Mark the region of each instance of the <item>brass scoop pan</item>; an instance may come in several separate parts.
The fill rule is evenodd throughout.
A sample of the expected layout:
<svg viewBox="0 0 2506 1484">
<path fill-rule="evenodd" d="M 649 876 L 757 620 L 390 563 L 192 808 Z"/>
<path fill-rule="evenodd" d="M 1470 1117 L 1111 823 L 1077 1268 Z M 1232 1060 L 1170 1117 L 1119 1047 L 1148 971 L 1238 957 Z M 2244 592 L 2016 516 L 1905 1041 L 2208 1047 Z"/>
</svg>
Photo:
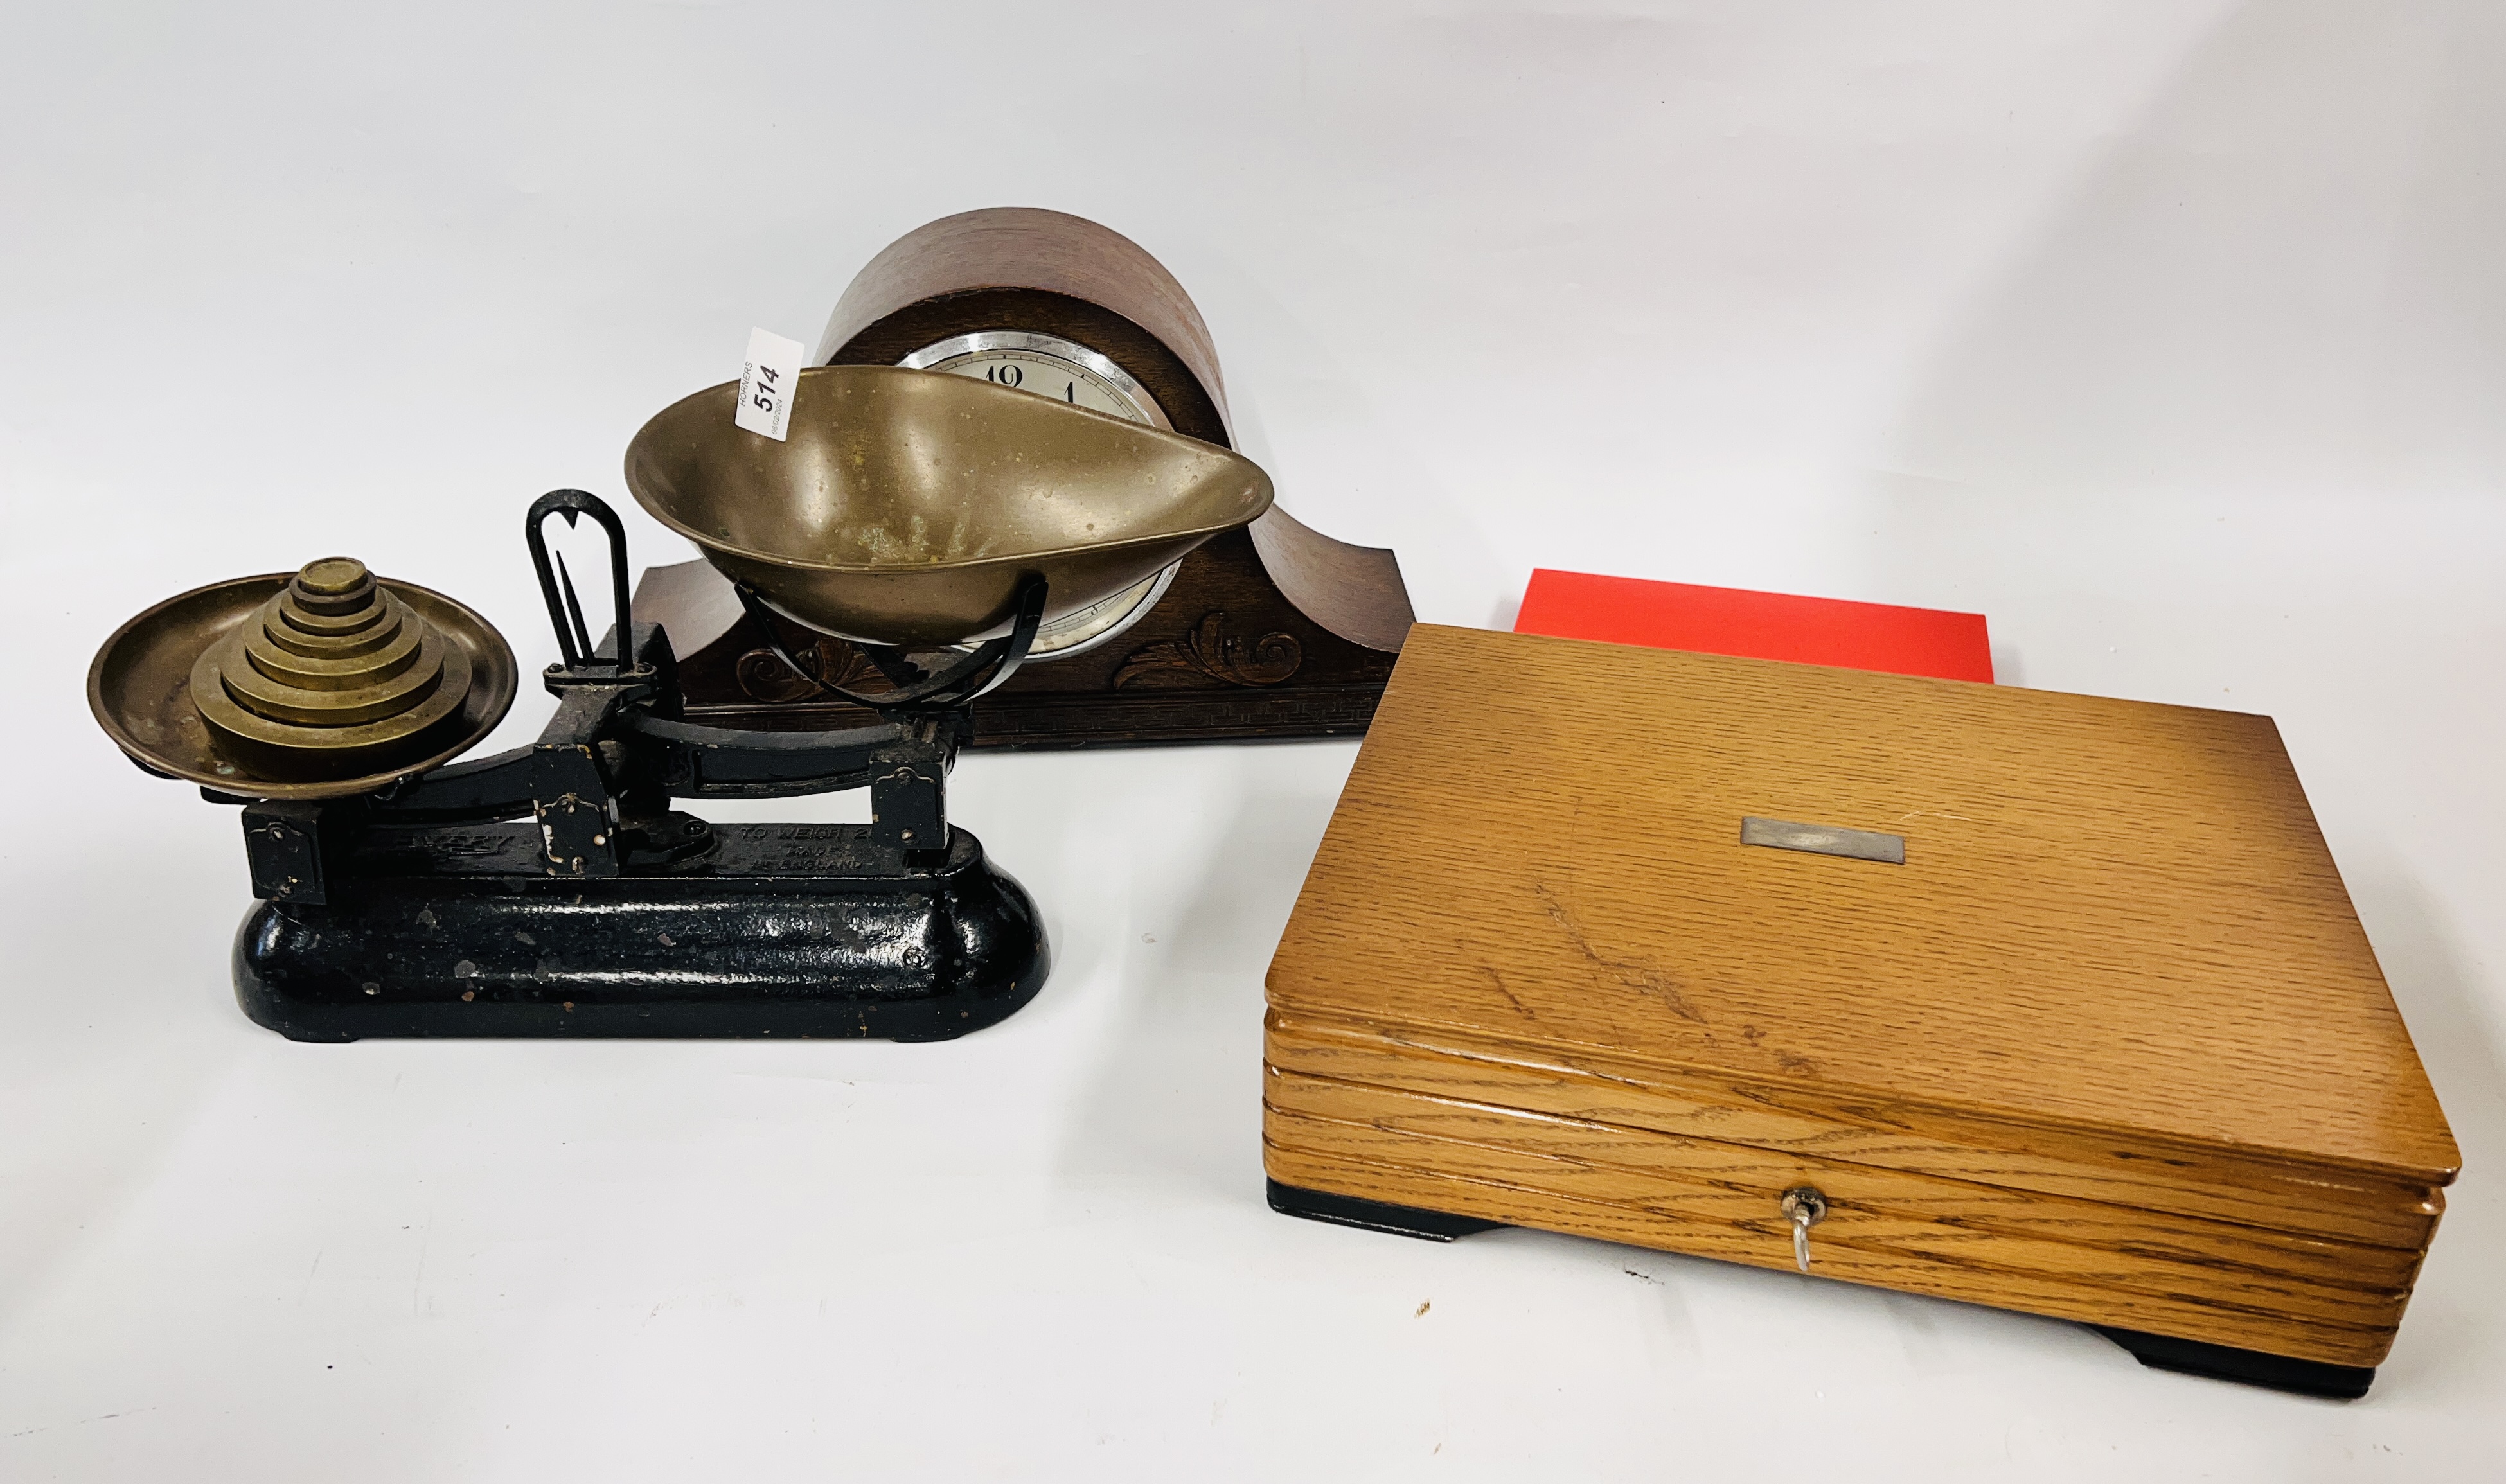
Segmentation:
<svg viewBox="0 0 2506 1484">
<path fill-rule="evenodd" d="M 709 387 L 663 409 L 639 431 L 626 456 L 626 486 L 654 517 L 692 540 L 715 567 L 795 620 L 828 633 L 880 645 L 925 648 L 967 643 L 998 634 L 1011 616 L 1020 576 L 1040 572 L 1049 583 L 1045 623 L 1138 584 L 1216 535 L 1248 524 L 1270 509 L 1273 486 L 1260 467 L 1226 448 L 968 377 L 893 368 L 843 366 L 802 371 L 783 442 L 734 426 L 737 382 Z"/>
<path fill-rule="evenodd" d="M 124 752 L 153 771 L 238 795 L 268 798 L 322 798 L 369 793 L 454 759 L 492 731 L 514 700 L 519 673 L 511 650 L 488 621 L 463 604 L 416 584 L 371 576 L 354 560 L 331 557 L 300 571 L 230 580 L 168 598 L 125 622 L 100 649 L 90 669 L 87 694 L 95 719 Z"/>
</svg>

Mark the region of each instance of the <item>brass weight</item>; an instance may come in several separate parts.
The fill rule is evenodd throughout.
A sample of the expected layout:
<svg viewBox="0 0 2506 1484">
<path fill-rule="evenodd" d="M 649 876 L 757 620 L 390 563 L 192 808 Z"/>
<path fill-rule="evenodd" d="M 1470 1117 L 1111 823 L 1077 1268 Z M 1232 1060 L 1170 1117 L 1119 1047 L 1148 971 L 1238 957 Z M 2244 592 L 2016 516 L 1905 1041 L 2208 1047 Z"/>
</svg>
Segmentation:
<svg viewBox="0 0 2506 1484">
<path fill-rule="evenodd" d="M 229 796 L 308 799 L 369 793 L 455 758 L 487 736 L 513 703 L 518 674 L 511 649 L 484 618 L 454 600 L 414 583 L 374 576 L 352 558 L 325 558 L 299 571 L 227 580 L 167 598 L 126 621 L 101 646 L 89 671 L 88 695 L 94 718 L 121 750 L 149 771 L 196 782 Z"/>
<path fill-rule="evenodd" d="M 435 752 L 448 724 L 456 724 L 473 680 L 469 658 L 439 628 L 376 581 L 360 560 L 331 556 L 308 564 L 244 621 L 200 654 L 191 672 L 191 697 L 221 747 L 272 777 L 304 779 L 341 777 L 368 772 Z"/>
</svg>

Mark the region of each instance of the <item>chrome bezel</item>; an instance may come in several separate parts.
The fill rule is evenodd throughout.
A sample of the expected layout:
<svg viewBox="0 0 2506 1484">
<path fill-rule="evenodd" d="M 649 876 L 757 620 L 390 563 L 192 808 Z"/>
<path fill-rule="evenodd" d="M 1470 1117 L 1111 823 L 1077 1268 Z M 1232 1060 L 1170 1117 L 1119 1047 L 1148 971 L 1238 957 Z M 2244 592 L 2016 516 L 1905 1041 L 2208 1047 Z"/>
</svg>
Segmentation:
<svg viewBox="0 0 2506 1484">
<path fill-rule="evenodd" d="M 904 369 L 934 370 L 946 362 L 984 352 L 1017 351 L 1061 359 L 1106 381 L 1138 408 L 1149 425 L 1170 433 L 1174 429 L 1153 396 L 1116 363 L 1092 349 L 1062 337 L 1034 332 L 1001 330 L 968 333 L 930 343 L 897 362 Z M 1112 640 L 1147 615 L 1167 590 L 1179 569 L 1179 564 L 1163 570 L 1142 583 L 1043 626 L 1030 647 L 1030 659 L 1040 662 L 1078 655 Z"/>
<path fill-rule="evenodd" d="M 1057 659 L 1083 654 L 1116 638 L 1145 617 L 1164 594 L 1180 568 L 1180 563 L 1162 570 L 1141 583 L 1061 618 L 1040 630 L 1030 650 L 1030 657 L 1039 661 Z"/>
<path fill-rule="evenodd" d="M 904 369 L 933 370 L 943 362 L 984 352 L 1020 351 L 1062 359 L 1105 380 L 1139 408 L 1150 425 L 1171 433 L 1173 427 L 1153 396 L 1116 363 L 1091 348 L 1058 336 L 1033 332 L 1005 330 L 977 332 L 954 336 L 924 346 L 896 363 Z"/>
</svg>

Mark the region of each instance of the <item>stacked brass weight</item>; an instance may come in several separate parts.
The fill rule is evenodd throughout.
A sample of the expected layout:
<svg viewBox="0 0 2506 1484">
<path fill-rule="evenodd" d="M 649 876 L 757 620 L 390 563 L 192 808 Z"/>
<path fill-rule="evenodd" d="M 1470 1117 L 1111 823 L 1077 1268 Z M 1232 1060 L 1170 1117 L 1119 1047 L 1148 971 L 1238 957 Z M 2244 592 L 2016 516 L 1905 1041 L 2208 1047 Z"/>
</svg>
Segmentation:
<svg viewBox="0 0 2506 1484">
<path fill-rule="evenodd" d="M 304 781 L 351 777 L 416 760 L 442 749 L 463 724 L 462 707 L 472 686 L 472 662 L 462 647 L 376 580 L 360 560 L 330 556 L 308 564 L 239 625 L 201 654 L 192 669 L 190 694 L 221 750 L 274 780 Z"/>
</svg>

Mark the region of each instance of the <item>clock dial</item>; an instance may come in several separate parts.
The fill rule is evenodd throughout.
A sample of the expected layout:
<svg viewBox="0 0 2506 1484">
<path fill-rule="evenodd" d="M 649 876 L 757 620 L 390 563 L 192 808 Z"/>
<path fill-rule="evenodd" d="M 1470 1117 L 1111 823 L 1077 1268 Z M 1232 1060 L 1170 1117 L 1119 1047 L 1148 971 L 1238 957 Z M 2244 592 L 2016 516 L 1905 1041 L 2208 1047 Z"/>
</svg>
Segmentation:
<svg viewBox="0 0 2506 1484">
<path fill-rule="evenodd" d="M 1025 332 L 984 332 L 956 336 L 925 347 L 904 358 L 899 364 L 910 369 L 941 371 L 973 377 L 1167 430 L 1171 425 L 1148 392 L 1110 359 L 1060 336 Z"/>
<path fill-rule="evenodd" d="M 1028 332 L 993 331 L 962 335 L 925 346 L 897 363 L 903 367 L 968 376 L 1171 431 L 1164 411 L 1146 390 L 1110 359 L 1063 337 Z M 1128 589 L 1041 626 L 1029 652 L 1037 659 L 1067 657 L 1110 640 L 1151 610 L 1178 570 L 1171 566 Z"/>
</svg>

